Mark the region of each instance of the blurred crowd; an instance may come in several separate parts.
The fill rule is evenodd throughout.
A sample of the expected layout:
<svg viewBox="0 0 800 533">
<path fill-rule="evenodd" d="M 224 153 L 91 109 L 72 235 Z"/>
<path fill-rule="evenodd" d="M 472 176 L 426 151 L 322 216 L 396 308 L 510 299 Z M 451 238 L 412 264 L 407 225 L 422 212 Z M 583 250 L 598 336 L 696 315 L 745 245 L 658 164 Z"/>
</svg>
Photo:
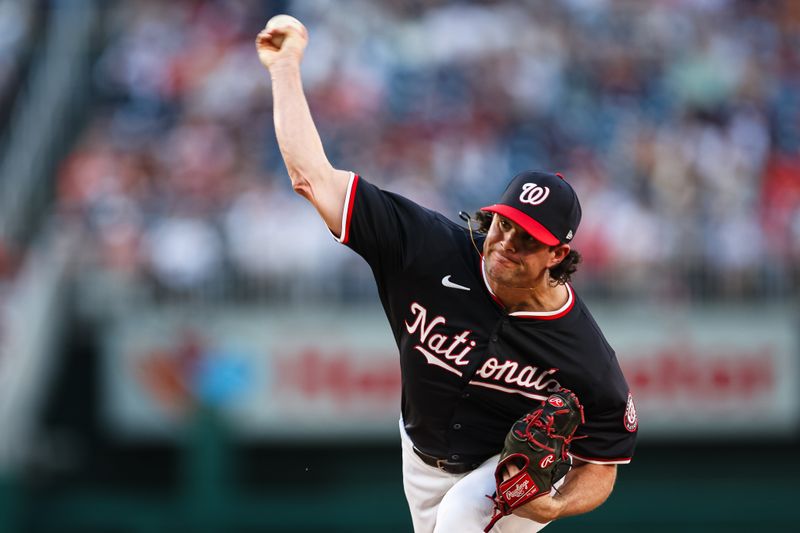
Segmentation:
<svg viewBox="0 0 800 533">
<path fill-rule="evenodd" d="M 58 174 L 57 191 L 61 224 L 80 227 L 85 236 L 82 252 L 86 265 L 182 294 L 207 294 L 210 288 L 261 287 L 269 293 L 323 291 L 346 283 L 358 258 L 335 245 L 313 209 L 291 191 L 274 136 L 268 73 L 259 64 L 252 41 L 269 16 L 286 10 L 307 24 L 311 38 L 303 66 L 306 92 L 329 157 L 337 168 L 352 170 L 380 186 L 406 195 L 455 219 L 459 210 L 473 211 L 498 197 L 509 177 L 528 167 L 562 172 L 580 194 L 585 217 L 573 245 L 585 256 L 578 277 L 584 289 L 601 294 L 649 294 L 654 296 L 784 294 L 797 283 L 800 261 L 800 2 L 740 0 L 595 0 L 531 1 L 363 0 L 266 2 L 253 0 L 118 1 L 109 13 L 105 44 L 93 71 L 94 114 Z"/>
</svg>

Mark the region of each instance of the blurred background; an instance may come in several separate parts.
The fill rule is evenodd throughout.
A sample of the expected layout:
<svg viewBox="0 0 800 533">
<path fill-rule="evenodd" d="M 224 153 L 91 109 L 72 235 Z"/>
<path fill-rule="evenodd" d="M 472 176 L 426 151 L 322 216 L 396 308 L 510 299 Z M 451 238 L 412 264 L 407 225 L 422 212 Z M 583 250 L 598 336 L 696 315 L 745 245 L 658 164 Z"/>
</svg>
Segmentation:
<svg viewBox="0 0 800 533">
<path fill-rule="evenodd" d="M 585 257 L 575 282 L 620 358 L 638 404 L 641 443 L 632 464 L 620 467 L 616 491 L 599 511 L 554 523 L 545 531 L 790 531 L 799 520 L 800 355 L 800 0 L 566 0 L 560 1 L 350 0 L 0 0 L 0 532 L 225 532 L 412 531 L 402 491 L 398 434 L 399 378 L 395 349 L 368 269 L 359 257 L 334 242 L 310 205 L 292 193 L 274 136 L 269 79 L 254 53 L 253 39 L 271 15 L 288 12 L 307 24 L 311 38 L 303 68 L 308 98 L 331 162 L 452 217 L 496 199 L 511 175 L 529 167 L 563 172 L 582 198 L 584 217 L 574 245 Z"/>
</svg>

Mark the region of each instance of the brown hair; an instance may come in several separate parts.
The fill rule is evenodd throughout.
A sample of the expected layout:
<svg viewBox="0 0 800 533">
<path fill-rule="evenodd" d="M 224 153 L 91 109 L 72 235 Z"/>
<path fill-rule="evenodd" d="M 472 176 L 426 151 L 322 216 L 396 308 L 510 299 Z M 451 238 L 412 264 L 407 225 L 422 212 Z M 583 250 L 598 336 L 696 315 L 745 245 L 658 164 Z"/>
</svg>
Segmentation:
<svg viewBox="0 0 800 533">
<path fill-rule="evenodd" d="M 581 261 L 581 254 L 576 250 L 570 249 L 569 253 L 560 263 L 549 269 L 549 273 L 552 281 L 556 284 L 565 284 L 571 281 L 571 277 L 577 270 L 577 266 Z M 476 231 L 480 233 L 487 234 L 491 225 L 494 214 L 487 211 L 477 211 L 474 216 L 478 223 Z M 550 249 L 556 248 L 556 246 L 551 246 Z"/>
</svg>

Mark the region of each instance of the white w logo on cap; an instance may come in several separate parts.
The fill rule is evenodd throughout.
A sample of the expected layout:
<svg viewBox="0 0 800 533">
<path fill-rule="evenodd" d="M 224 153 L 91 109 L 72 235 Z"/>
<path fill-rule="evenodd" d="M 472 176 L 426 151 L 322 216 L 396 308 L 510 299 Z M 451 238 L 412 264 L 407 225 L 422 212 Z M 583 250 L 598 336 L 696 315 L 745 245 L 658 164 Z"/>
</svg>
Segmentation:
<svg viewBox="0 0 800 533">
<path fill-rule="evenodd" d="M 534 183 L 525 183 L 522 187 L 523 192 L 521 194 L 519 198 L 520 202 L 534 205 L 538 205 L 545 201 L 549 195 L 550 190 L 549 187 L 541 187 Z"/>
</svg>

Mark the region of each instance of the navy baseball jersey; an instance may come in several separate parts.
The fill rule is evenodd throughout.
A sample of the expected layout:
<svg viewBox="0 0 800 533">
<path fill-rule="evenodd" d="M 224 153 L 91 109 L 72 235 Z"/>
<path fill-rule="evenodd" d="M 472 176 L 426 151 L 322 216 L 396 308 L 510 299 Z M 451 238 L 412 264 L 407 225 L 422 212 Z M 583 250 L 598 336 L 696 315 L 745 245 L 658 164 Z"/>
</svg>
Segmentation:
<svg viewBox="0 0 800 533">
<path fill-rule="evenodd" d="M 353 173 L 349 183 L 339 239 L 368 261 L 377 283 L 380 298 L 399 349 L 402 378 L 402 415 L 406 430 L 417 448 L 425 453 L 457 462 L 479 462 L 500 452 L 511 424 L 561 386 L 573 390 L 584 406 L 586 420 L 575 433 L 586 437 L 573 441 L 570 453 L 581 460 L 598 463 L 628 463 L 633 455 L 638 424 L 630 392 L 615 355 L 583 302 L 569 284 L 567 304 L 552 312 L 506 312 L 485 280 L 481 250 L 484 236 L 476 233 L 477 251 L 468 229 L 399 195 L 383 191 Z"/>
</svg>

